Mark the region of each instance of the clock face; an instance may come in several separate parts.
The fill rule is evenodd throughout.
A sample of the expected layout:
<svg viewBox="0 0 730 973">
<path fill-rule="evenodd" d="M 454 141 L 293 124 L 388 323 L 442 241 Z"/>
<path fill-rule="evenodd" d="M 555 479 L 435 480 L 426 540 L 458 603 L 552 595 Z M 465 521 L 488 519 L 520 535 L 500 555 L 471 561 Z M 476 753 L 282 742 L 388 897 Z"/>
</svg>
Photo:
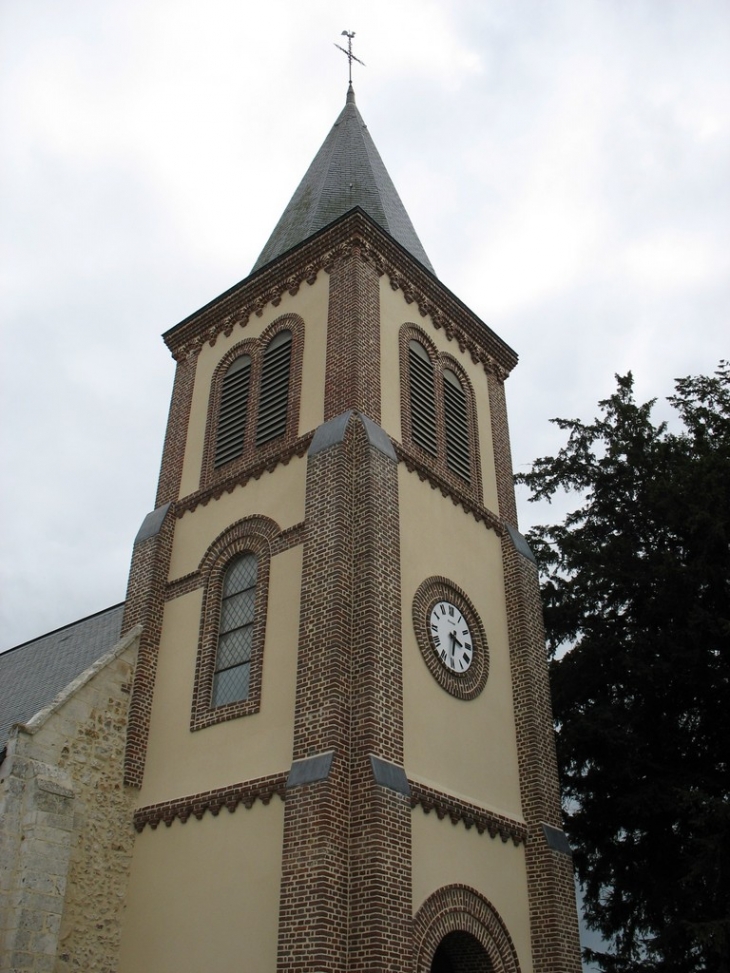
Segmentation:
<svg viewBox="0 0 730 973">
<path fill-rule="evenodd" d="M 447 693 L 461 700 L 474 700 L 483 690 L 488 677 L 489 655 L 485 629 L 478 613 L 465 591 L 453 582 L 443 576 L 431 576 L 421 583 L 413 598 L 412 615 L 417 645 L 428 670 L 436 681 Z"/>
<path fill-rule="evenodd" d="M 434 605 L 430 613 L 429 622 L 430 638 L 434 649 L 442 664 L 455 673 L 464 673 L 470 668 L 473 658 L 473 640 L 468 623 L 459 608 L 448 600 L 441 600 Z"/>
</svg>

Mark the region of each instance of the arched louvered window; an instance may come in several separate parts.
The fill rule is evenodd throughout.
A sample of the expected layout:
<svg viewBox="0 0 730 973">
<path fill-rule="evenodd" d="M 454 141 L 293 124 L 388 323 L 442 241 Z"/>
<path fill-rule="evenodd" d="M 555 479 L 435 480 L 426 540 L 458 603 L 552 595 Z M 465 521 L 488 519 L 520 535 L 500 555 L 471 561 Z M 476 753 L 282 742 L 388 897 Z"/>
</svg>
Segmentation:
<svg viewBox="0 0 730 973">
<path fill-rule="evenodd" d="M 426 350 L 418 341 L 410 340 L 408 349 L 411 431 L 413 441 L 433 456 L 437 456 L 436 417 L 434 367 Z"/>
<path fill-rule="evenodd" d="M 419 475 L 433 475 L 441 488 L 465 493 L 482 503 L 481 468 L 475 395 L 468 370 L 460 360 L 445 351 L 440 351 L 430 337 L 415 324 L 407 322 L 400 329 L 399 344 L 401 383 L 401 429 L 403 437 L 402 447 L 407 462 L 419 470 Z"/>
<path fill-rule="evenodd" d="M 244 440 L 248 408 L 251 377 L 251 358 L 247 355 L 241 355 L 233 361 L 227 370 L 223 380 L 221 394 L 214 462 L 216 468 L 242 455 L 244 447 Z"/>
<path fill-rule="evenodd" d="M 451 369 L 443 369 L 444 419 L 446 446 L 446 460 L 448 468 L 469 483 L 471 476 L 471 462 L 469 436 L 469 426 L 466 394 L 460 380 Z"/>
<path fill-rule="evenodd" d="M 219 634 L 212 693 L 212 706 L 216 707 L 248 698 L 249 689 L 258 566 L 256 554 L 246 553 L 237 557 L 227 568 L 223 581 Z"/>
<path fill-rule="evenodd" d="M 280 331 L 267 346 L 263 360 L 256 435 L 256 447 L 286 433 L 288 405 L 292 342 L 292 333 L 288 331 Z"/>
</svg>

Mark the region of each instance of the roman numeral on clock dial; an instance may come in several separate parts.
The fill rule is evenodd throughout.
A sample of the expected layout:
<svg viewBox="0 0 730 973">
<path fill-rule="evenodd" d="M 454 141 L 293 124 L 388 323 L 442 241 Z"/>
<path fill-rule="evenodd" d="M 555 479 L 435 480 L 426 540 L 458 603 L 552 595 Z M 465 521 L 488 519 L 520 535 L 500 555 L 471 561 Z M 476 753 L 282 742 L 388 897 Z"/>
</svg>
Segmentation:
<svg viewBox="0 0 730 973">
<path fill-rule="evenodd" d="M 471 635 L 468 623 L 456 605 L 448 601 L 444 600 L 436 603 L 432 609 L 428 621 L 430 637 L 435 652 L 443 665 L 454 673 L 464 673 L 470 668 L 473 658 L 473 651 Z"/>
</svg>

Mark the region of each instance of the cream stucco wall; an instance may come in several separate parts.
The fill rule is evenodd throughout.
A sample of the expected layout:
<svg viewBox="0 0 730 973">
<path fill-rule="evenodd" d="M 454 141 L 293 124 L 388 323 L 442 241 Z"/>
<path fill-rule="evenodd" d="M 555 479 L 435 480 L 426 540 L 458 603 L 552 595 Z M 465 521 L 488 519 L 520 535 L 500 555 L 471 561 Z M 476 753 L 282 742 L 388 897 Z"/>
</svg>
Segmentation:
<svg viewBox="0 0 730 973">
<path fill-rule="evenodd" d="M 219 723 L 191 733 L 189 726 L 203 593 L 200 589 L 166 603 L 159 654 L 144 781 L 139 797 L 140 806 L 180 797 L 287 770 L 291 764 L 292 750 L 302 558 L 302 548 L 298 547 L 272 557 L 264 652 L 261 707 L 258 713 Z"/>
<path fill-rule="evenodd" d="M 237 486 L 229 493 L 223 493 L 220 498 L 185 514 L 176 522 L 173 548 L 168 579 L 174 580 L 198 569 L 202 558 L 210 545 L 220 533 L 244 517 L 253 515 L 269 517 L 283 530 L 304 520 L 307 459 L 294 457 L 286 466 L 280 466 L 270 473 L 266 472 L 257 480 L 251 480 L 244 486 Z"/>
<path fill-rule="evenodd" d="M 521 973 L 530 973 L 533 969 L 530 946 L 530 931 L 524 846 L 516 846 L 510 841 L 503 843 L 499 837 L 492 839 L 486 831 L 481 836 L 475 828 L 467 830 L 462 824 L 452 825 L 448 818 L 439 820 L 435 813 L 426 815 L 416 808 L 412 817 L 413 881 L 413 908 L 415 914 L 429 896 L 439 888 L 452 884 L 465 884 L 484 895 L 498 913 L 511 936 L 519 957 Z"/>
<path fill-rule="evenodd" d="M 407 303 L 401 290 L 392 291 L 387 276 L 382 276 L 380 283 L 381 323 L 381 379 L 382 397 L 381 424 L 390 436 L 402 442 L 400 395 L 399 331 L 404 323 L 412 323 L 423 329 L 440 352 L 447 353 L 461 364 L 469 378 L 475 393 L 482 473 L 483 497 L 484 506 L 493 511 L 498 511 L 498 505 L 487 377 L 481 365 L 473 364 L 470 354 L 461 352 L 457 342 L 448 338 L 442 329 L 436 329 L 430 316 L 421 317 L 415 305 Z"/>
<path fill-rule="evenodd" d="M 235 327 L 230 336 L 220 335 L 213 346 L 205 344 L 201 350 L 197 363 L 180 494 L 183 498 L 199 489 L 211 379 L 218 363 L 230 348 L 244 340 L 258 337 L 274 321 L 284 314 L 297 313 L 304 321 L 305 330 L 299 435 L 315 428 L 323 421 L 329 276 L 321 270 L 313 285 L 302 284 L 296 295 L 283 294 L 279 306 L 266 305 L 260 318 L 253 314 L 244 328 Z"/>
<path fill-rule="evenodd" d="M 119 973 L 198 973 L 209 970 L 224 973 L 243 971 L 274 971 L 276 967 L 277 933 L 284 806 L 277 796 L 267 807 L 257 802 L 249 809 L 240 807 L 233 815 L 224 810 L 215 818 L 207 814 L 199 821 L 192 817 L 184 824 L 176 820 L 169 828 L 146 829 L 137 837 L 122 940 Z"/>
<path fill-rule="evenodd" d="M 401 465 L 399 469 L 401 520 L 405 764 L 408 775 L 479 805 L 521 819 L 521 809 L 500 541 L 496 535 Z M 429 673 L 417 644 L 412 621 L 412 600 L 420 584 L 430 576 L 445 576 L 465 591 L 483 622 L 489 647 L 489 675 L 483 692 L 473 701 L 459 700 L 444 691 Z"/>
</svg>

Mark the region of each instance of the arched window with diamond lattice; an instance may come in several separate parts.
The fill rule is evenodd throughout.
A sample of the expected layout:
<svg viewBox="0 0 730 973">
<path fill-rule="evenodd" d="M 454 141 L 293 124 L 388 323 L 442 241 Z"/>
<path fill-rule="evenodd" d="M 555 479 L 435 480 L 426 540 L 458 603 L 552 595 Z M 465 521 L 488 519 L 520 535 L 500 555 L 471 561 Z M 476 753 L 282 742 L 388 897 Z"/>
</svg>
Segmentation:
<svg viewBox="0 0 730 973">
<path fill-rule="evenodd" d="M 254 553 L 246 553 L 235 558 L 227 568 L 223 581 L 220 625 L 212 694 L 212 706 L 216 707 L 248 698 L 255 612 L 257 573 L 257 559 Z"/>
</svg>

